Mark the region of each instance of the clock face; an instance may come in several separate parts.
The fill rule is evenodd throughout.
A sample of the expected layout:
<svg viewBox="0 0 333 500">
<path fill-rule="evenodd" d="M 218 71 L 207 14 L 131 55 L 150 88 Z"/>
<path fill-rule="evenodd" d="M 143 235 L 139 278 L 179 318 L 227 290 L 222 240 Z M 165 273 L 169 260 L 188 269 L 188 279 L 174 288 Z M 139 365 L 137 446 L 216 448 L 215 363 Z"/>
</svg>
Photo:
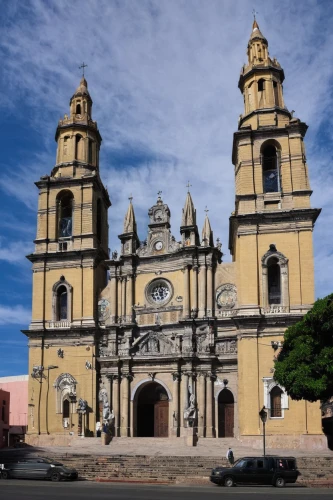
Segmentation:
<svg viewBox="0 0 333 500">
<path fill-rule="evenodd" d="M 156 250 L 160 251 L 160 249 L 161 251 L 163 247 L 163 243 L 161 241 L 157 241 L 154 246 Z"/>
</svg>

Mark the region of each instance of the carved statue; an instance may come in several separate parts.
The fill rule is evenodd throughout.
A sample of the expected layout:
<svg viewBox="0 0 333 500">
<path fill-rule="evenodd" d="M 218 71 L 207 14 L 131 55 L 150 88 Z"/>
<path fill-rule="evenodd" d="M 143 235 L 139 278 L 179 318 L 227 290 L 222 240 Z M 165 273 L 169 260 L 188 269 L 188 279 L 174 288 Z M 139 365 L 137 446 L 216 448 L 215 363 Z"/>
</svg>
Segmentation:
<svg viewBox="0 0 333 500">
<path fill-rule="evenodd" d="M 99 394 L 99 401 L 103 403 L 102 418 L 103 416 L 103 423 L 111 423 L 114 419 L 114 415 L 113 411 L 114 410 L 110 411 L 110 406 L 108 401 L 108 397 L 107 393 L 105 389 L 101 389 L 100 393 Z"/>
<path fill-rule="evenodd" d="M 188 387 L 189 395 L 189 406 L 184 411 L 184 419 L 188 421 L 191 420 L 195 420 L 197 412 L 196 408 L 196 404 L 195 395 L 193 394 L 191 386 Z"/>
<path fill-rule="evenodd" d="M 78 411 L 82 413 L 86 413 L 88 408 L 87 401 L 81 398 L 79 398 L 78 403 Z"/>
</svg>

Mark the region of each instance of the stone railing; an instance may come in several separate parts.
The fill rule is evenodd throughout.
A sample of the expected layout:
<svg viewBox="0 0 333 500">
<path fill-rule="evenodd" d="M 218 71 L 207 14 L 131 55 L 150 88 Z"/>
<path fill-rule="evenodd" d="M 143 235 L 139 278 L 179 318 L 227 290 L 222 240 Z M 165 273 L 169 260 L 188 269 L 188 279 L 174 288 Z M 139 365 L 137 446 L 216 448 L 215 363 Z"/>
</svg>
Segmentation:
<svg viewBox="0 0 333 500">
<path fill-rule="evenodd" d="M 288 313 L 289 311 L 287 306 L 277 305 L 273 305 L 266 307 L 262 308 L 262 313 L 265 314 L 281 314 Z"/>
<path fill-rule="evenodd" d="M 48 328 L 53 329 L 66 328 L 70 328 L 71 324 L 70 322 L 66 320 L 61 320 L 63 321 L 52 321 L 48 323 Z"/>
</svg>

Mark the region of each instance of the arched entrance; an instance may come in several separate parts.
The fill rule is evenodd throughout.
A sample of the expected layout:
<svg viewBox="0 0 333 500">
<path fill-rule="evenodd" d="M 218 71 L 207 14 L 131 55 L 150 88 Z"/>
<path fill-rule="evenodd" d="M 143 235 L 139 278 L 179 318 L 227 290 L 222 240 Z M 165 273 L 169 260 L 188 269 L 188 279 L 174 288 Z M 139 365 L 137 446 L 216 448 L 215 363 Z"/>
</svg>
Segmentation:
<svg viewBox="0 0 333 500">
<path fill-rule="evenodd" d="M 166 390 L 161 385 L 156 382 L 150 382 L 142 387 L 137 397 L 137 437 L 168 437 L 169 425 L 169 399 Z"/>
<path fill-rule="evenodd" d="M 219 393 L 218 400 L 218 437 L 234 437 L 234 398 L 232 393 L 229 389 L 225 388 Z"/>
</svg>

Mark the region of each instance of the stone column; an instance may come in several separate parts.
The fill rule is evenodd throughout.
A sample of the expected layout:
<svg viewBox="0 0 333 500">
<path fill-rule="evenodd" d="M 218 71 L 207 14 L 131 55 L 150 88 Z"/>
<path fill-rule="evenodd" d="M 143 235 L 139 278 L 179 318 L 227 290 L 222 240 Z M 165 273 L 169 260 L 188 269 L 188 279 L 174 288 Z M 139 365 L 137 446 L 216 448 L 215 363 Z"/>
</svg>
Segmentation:
<svg viewBox="0 0 333 500">
<path fill-rule="evenodd" d="M 176 373 L 173 373 L 173 408 L 173 419 L 172 436 L 178 437 L 179 436 L 180 428 L 180 407 L 179 403 L 180 401 L 179 397 L 180 385 L 180 381 L 181 377 L 179 372 L 174 372 Z"/>
<path fill-rule="evenodd" d="M 123 278 L 119 277 L 117 279 L 117 321 L 120 322 L 121 322 L 122 310 L 122 279 Z"/>
<path fill-rule="evenodd" d="M 199 269 L 198 283 L 199 285 L 199 311 L 198 318 L 202 318 L 207 315 L 206 314 L 206 265 L 202 264 Z"/>
<path fill-rule="evenodd" d="M 115 436 L 119 436 L 120 434 L 119 429 L 120 431 L 120 380 L 118 375 L 112 375 L 113 382 L 112 385 L 112 407 L 115 417 L 114 426 L 114 430 Z"/>
<path fill-rule="evenodd" d="M 115 323 L 116 322 L 117 312 L 117 281 L 116 277 L 111 277 L 111 282 L 110 286 L 111 290 L 111 302 L 110 306 L 111 312 L 110 310 L 111 318 L 111 323 Z"/>
<path fill-rule="evenodd" d="M 121 316 L 122 314 L 122 318 L 123 322 L 125 320 L 126 312 L 126 277 L 123 277 L 122 280 L 122 311 Z"/>
<path fill-rule="evenodd" d="M 121 424 L 120 433 L 121 437 L 129 437 L 129 403 L 130 387 L 130 383 L 133 377 L 128 373 L 122 374 L 121 389 Z"/>
<path fill-rule="evenodd" d="M 213 314 L 213 268 L 212 264 L 208 264 L 207 267 L 207 316 L 212 318 Z"/>
<path fill-rule="evenodd" d="M 205 400 L 206 378 L 206 373 L 199 373 L 198 376 L 197 402 L 198 408 L 198 437 L 205 437 L 205 428 L 206 424 L 205 417 L 206 404 Z"/>
<path fill-rule="evenodd" d="M 183 270 L 184 276 L 184 281 L 183 302 L 183 319 L 188 319 L 190 316 L 190 300 L 189 279 L 189 270 L 188 266 L 185 266 Z"/>
<path fill-rule="evenodd" d="M 132 322 L 133 308 L 133 275 L 129 275 L 127 279 L 126 294 L 126 322 Z"/>
<path fill-rule="evenodd" d="M 182 433 L 182 431 L 184 428 L 184 410 L 188 408 L 189 404 L 188 392 L 189 380 L 188 372 L 183 372 L 181 375 L 181 385 L 180 383 L 181 393 L 180 416 L 180 426 L 181 434 L 185 435 L 184 434 L 184 430 Z"/>
<path fill-rule="evenodd" d="M 198 266 L 193 266 L 192 269 L 192 295 L 191 312 L 191 316 L 195 318 L 196 316 L 197 318 L 198 310 Z"/>
<path fill-rule="evenodd" d="M 207 375 L 207 390 L 206 421 L 206 437 L 215 437 L 214 426 L 214 381 L 216 380 L 216 376 L 210 372 Z"/>
</svg>

